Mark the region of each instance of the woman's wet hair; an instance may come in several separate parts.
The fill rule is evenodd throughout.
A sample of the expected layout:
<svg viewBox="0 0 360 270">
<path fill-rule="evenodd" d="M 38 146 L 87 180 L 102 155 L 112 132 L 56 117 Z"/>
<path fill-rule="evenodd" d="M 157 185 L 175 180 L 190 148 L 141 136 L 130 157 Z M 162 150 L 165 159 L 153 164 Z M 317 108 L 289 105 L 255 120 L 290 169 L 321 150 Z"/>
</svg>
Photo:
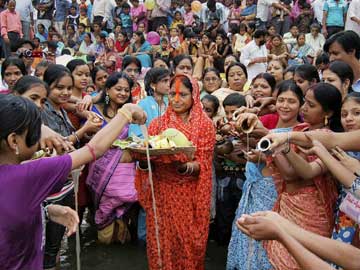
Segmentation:
<svg viewBox="0 0 360 270">
<path fill-rule="evenodd" d="M 148 96 L 153 96 L 154 94 L 154 90 L 151 86 L 151 84 L 155 84 L 159 82 L 163 79 L 169 76 L 170 76 L 170 71 L 164 68 L 158 67 L 157 68 L 153 68 L 148 71 L 145 76 L 144 81 L 145 90 Z"/>
<path fill-rule="evenodd" d="M 74 59 L 70 61 L 69 61 L 67 65 L 66 66 L 70 71 L 72 74 L 76 68 L 76 67 L 86 65 L 88 64 L 83 60 L 81 59 Z"/>
<path fill-rule="evenodd" d="M 24 76 L 18 80 L 14 87 L 13 92 L 19 94 L 17 95 L 22 95 L 31 89 L 32 87 L 37 86 L 42 86 L 46 89 L 47 93 L 48 96 L 49 92 L 49 88 L 47 84 L 43 81 L 37 77 L 28 75 L 27 75 L 25 76 Z"/>
<path fill-rule="evenodd" d="M 290 91 L 294 93 L 297 97 L 299 101 L 301 107 L 302 104 L 303 106 L 304 100 L 304 98 L 303 93 L 300 87 L 292 80 L 284 80 L 278 85 L 277 90 L 277 97 L 279 97 L 279 95 L 288 91 Z"/>
<path fill-rule="evenodd" d="M 228 78 L 230 69 L 235 66 L 236 66 L 240 67 L 245 75 L 245 76 L 247 80 L 248 76 L 247 70 L 244 64 L 243 64 L 239 62 L 234 62 L 232 63 L 228 66 L 228 67 L 226 71 L 226 80 L 228 83 Z"/>
<path fill-rule="evenodd" d="M 329 126 L 332 131 L 337 132 L 342 132 L 343 130 L 341 123 L 341 108 L 342 96 L 339 90 L 334 86 L 330 84 L 326 83 L 319 83 L 310 87 L 307 91 L 312 90 L 315 98 L 325 112 L 333 112 L 332 116 L 328 119 L 329 121 Z"/>
<path fill-rule="evenodd" d="M 28 147 L 34 146 L 40 139 L 41 135 L 41 127 L 42 123 L 40 110 L 36 106 L 33 102 L 25 98 L 19 96 L 7 95 L 0 95 L 0 142 L 7 139 L 10 134 L 13 133 L 20 135 L 27 131 L 25 142 Z M 0 149 L 0 151 L 4 149 Z"/>
<path fill-rule="evenodd" d="M 310 82 L 314 81 L 316 82 L 320 82 L 319 74 L 315 66 L 314 66 L 310 64 L 303 64 L 298 66 L 297 66 L 295 70 L 295 74 L 296 74 L 301 77 L 301 78 Z"/>
<path fill-rule="evenodd" d="M 121 79 L 125 79 L 129 85 L 130 93 L 128 100 L 124 103 L 131 103 L 132 101 L 131 89 L 133 88 L 134 84 L 132 80 L 126 73 L 122 72 L 113 72 L 107 79 L 105 85 L 105 90 L 107 90 L 111 88 L 116 85 L 119 81 Z M 107 91 L 102 91 L 100 98 L 96 103 L 97 104 L 103 104 L 104 111 L 104 115 L 109 118 L 108 112 L 110 105 L 110 103 L 107 104 L 106 101 Z"/>
<path fill-rule="evenodd" d="M 172 87 L 174 83 L 178 80 L 180 80 L 183 85 L 187 88 L 188 88 L 191 93 L 193 92 L 193 86 L 190 79 L 187 76 L 183 75 L 180 75 L 176 76 L 172 79 L 170 83 L 170 87 Z"/>
<path fill-rule="evenodd" d="M 205 100 L 209 101 L 213 104 L 214 110 L 215 115 L 218 111 L 220 104 L 219 100 L 216 96 L 208 94 L 204 96 L 201 100 L 201 101 Z"/>
<path fill-rule="evenodd" d="M 267 82 L 271 88 L 271 92 L 274 92 L 276 85 L 276 81 L 274 77 L 274 76 L 269 73 L 259 73 L 258 75 L 254 77 L 251 84 L 252 84 L 256 81 L 255 80 L 259 79 L 263 79 L 267 81 Z"/>
<path fill-rule="evenodd" d="M 44 74 L 43 78 L 50 88 L 50 92 L 53 84 L 57 84 L 63 77 L 69 76 L 72 80 L 72 81 L 74 85 L 74 80 L 72 75 L 69 69 L 61 65 L 55 64 L 51 64 L 47 69 Z"/>
<path fill-rule="evenodd" d="M 7 58 L 6 58 L 4 62 L 2 63 L 1 68 L 1 78 L 4 79 L 4 77 L 6 69 L 10 66 L 14 66 L 18 67 L 21 72 L 23 76 L 27 75 L 26 67 L 23 61 L 17 57 L 11 56 Z"/>
</svg>

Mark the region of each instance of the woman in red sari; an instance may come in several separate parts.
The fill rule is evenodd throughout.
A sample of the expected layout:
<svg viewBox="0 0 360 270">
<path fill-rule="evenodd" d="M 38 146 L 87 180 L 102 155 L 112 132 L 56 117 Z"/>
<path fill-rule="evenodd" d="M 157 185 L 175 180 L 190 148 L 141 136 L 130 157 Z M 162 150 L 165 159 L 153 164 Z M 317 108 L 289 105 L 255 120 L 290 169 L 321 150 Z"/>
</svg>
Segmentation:
<svg viewBox="0 0 360 270">
<path fill-rule="evenodd" d="M 316 155 L 299 155 L 300 150 L 296 147 L 286 148 L 282 156 L 288 161 L 281 165 L 272 163 L 268 166 L 273 169 L 273 177 L 277 183 L 278 195 L 273 211 L 277 212 L 282 216 L 306 230 L 326 237 L 330 237 L 334 224 L 334 209 L 336 200 L 338 196 L 336 183 L 328 172 L 326 167 Z M 306 93 L 305 98 L 305 103 L 302 107 L 303 118 L 306 123 L 300 124 L 292 130 L 294 131 L 304 131 L 320 129 L 329 131 L 341 131 L 340 117 L 341 103 L 342 98 L 340 92 L 330 84 L 320 83 L 309 88 Z M 300 270 L 301 268 L 292 256 L 280 242 L 276 241 L 269 241 L 264 243 L 269 259 L 276 270 Z M 290 177 L 281 166 L 291 167 L 294 171 Z"/>
<path fill-rule="evenodd" d="M 146 211 L 147 237 L 147 254 L 150 269 L 175 270 L 199 270 L 204 269 L 204 261 L 207 241 L 210 216 L 211 189 L 212 185 L 211 179 L 213 150 L 215 141 L 215 131 L 211 121 L 202 110 L 200 101 L 198 84 L 185 75 L 176 75 L 171 83 L 171 89 L 169 93 L 169 106 L 164 115 L 152 121 L 149 128 L 149 135 L 158 134 L 168 128 L 175 128 L 184 133 L 187 137 L 197 147 L 193 160 L 188 161 L 183 154 L 165 158 L 153 159 L 153 177 L 158 223 L 161 257 L 161 268 L 159 262 L 154 215 L 150 186 L 148 180 L 148 172 L 139 168 L 137 172 L 136 185 L 140 202 Z"/>
</svg>

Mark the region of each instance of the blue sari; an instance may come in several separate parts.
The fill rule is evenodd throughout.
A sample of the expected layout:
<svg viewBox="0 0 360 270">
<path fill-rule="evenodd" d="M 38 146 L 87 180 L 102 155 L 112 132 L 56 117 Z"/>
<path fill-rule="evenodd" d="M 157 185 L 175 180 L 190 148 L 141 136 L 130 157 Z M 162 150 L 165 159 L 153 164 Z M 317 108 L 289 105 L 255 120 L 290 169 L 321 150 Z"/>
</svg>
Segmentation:
<svg viewBox="0 0 360 270">
<path fill-rule="evenodd" d="M 152 63 L 151 58 L 149 55 L 150 52 L 152 48 L 151 44 L 149 42 L 145 41 L 138 50 L 136 48 L 134 43 L 133 46 L 133 52 L 140 52 L 138 53 L 144 52 L 148 52 L 148 53 L 136 55 L 136 59 L 137 57 L 141 63 L 142 68 L 147 68 L 152 67 Z"/>
<path fill-rule="evenodd" d="M 259 211 L 264 211 L 271 210 L 273 207 L 277 197 L 277 192 L 272 176 L 264 177 L 261 172 L 266 165 L 263 163 L 256 164 L 251 162 L 246 162 L 245 172 L 246 180 L 243 187 L 243 193 L 237 209 L 232 229 L 232 234 L 228 249 L 227 265 L 226 270 L 268 270 L 273 268 L 269 261 L 265 250 L 261 242 L 248 237 L 239 230 L 236 225 L 236 220 L 244 214 L 250 214 Z M 271 131 L 277 133 L 291 131 L 292 128 L 278 128 Z"/>
</svg>

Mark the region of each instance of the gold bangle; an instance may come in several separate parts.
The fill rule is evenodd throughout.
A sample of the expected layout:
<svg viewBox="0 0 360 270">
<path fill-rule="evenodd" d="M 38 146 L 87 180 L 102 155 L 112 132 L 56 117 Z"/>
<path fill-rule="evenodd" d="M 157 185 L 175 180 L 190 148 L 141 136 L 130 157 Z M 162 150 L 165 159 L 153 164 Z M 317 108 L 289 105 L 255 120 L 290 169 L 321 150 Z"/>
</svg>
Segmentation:
<svg viewBox="0 0 360 270">
<path fill-rule="evenodd" d="M 130 112 L 128 110 L 124 108 L 120 108 L 117 112 L 124 116 L 128 121 L 130 123 L 132 123 L 132 116 Z"/>
</svg>

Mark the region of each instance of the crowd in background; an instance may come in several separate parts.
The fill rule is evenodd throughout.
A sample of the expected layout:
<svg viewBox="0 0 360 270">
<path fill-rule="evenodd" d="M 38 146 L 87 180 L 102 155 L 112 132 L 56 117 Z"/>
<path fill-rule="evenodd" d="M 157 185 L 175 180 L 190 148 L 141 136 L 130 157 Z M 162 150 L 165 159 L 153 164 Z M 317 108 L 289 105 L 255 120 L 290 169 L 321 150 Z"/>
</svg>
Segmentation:
<svg viewBox="0 0 360 270">
<path fill-rule="evenodd" d="M 40 233 L 41 215 L 56 204 L 74 208 L 74 180 L 69 175 L 71 169 L 84 164 L 78 188 L 79 220 L 87 219 L 97 229 L 99 243 L 139 241 L 147 246 L 149 269 L 204 269 L 204 260 L 208 237 L 214 239 L 219 245 L 228 246 L 226 269 L 358 269 L 359 241 L 359 192 L 360 158 L 357 140 L 360 128 L 360 14 L 360 0 L 223 0 L 219 1 L 157 0 L 0 0 L 1 54 L 0 120 L 0 166 L 0 173 L 8 177 L 30 179 L 28 184 L 0 183 L 0 214 L 6 222 L 0 225 L 0 249 L 0 263 L 10 269 L 54 269 L 58 261 L 58 255 L 69 217 L 76 215 L 67 208 L 60 215 L 63 219 L 50 218 Z M 108 141 L 143 136 L 140 126 L 140 108 L 147 113 L 146 125 L 150 135 L 156 135 L 168 128 L 177 128 L 197 147 L 193 160 L 182 154 L 157 158 L 151 161 L 154 184 L 154 198 L 150 186 L 148 164 L 140 157 L 118 148 L 109 148 Z M 42 147 L 59 148 L 70 143 L 84 157 L 81 162 L 73 157 L 71 167 L 68 154 L 56 156 L 53 161 L 20 163 L 31 158 L 40 141 Z M 31 179 L 48 185 L 34 185 L 32 198 L 25 197 L 22 203 L 11 200 L 13 194 L 20 199 Z M 272 153 L 259 151 L 257 143 L 265 135 L 273 144 Z M 34 210 L 34 221 L 29 224 L 9 213 L 10 209 L 28 216 Z M 40 140 L 40 126 L 42 135 L 52 138 L 44 143 Z M 23 145 L 19 146 L 16 136 L 23 136 Z M 38 248 L 34 254 L 31 247 L 34 240 Z M 7 232 L 16 223 L 14 232 Z M 31 176 L 31 170 L 38 170 Z"/>
</svg>

